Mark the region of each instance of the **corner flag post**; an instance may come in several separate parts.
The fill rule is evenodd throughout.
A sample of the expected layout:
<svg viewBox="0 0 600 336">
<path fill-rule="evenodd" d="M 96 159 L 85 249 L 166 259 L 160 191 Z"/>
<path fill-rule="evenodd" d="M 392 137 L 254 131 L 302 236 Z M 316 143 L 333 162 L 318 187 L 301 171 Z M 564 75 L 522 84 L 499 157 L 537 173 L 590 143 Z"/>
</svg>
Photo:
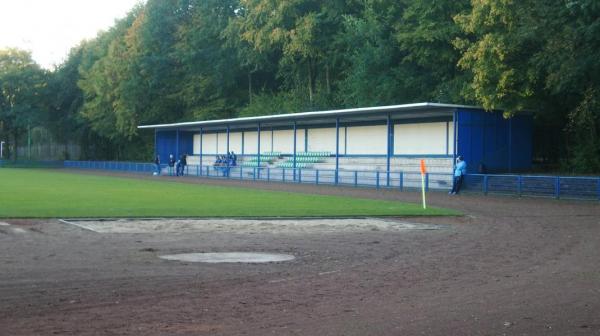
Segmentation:
<svg viewBox="0 0 600 336">
<path fill-rule="evenodd" d="M 425 163 L 423 159 L 421 159 L 420 162 L 420 168 L 422 184 L 422 195 L 423 209 L 426 209 L 426 205 L 425 186 L 425 180 L 426 168 Z"/>
</svg>

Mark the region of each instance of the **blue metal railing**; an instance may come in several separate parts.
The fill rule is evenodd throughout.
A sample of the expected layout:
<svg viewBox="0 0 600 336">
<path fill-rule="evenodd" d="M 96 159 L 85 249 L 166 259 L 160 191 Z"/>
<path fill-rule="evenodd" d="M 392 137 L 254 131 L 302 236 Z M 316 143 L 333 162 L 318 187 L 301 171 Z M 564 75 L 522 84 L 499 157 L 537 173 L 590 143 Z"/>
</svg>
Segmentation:
<svg viewBox="0 0 600 336">
<path fill-rule="evenodd" d="M 0 167 L 9 168 L 63 168 L 63 161 L 53 160 L 36 161 L 34 160 L 22 160 L 0 160 Z"/>
<path fill-rule="evenodd" d="M 464 187 L 466 190 L 483 192 L 485 194 L 502 194 L 522 196 L 547 197 L 555 198 L 600 200 L 600 177 L 583 177 L 549 176 L 516 175 L 468 174 L 465 179 Z"/>
<path fill-rule="evenodd" d="M 421 188 L 421 179 L 420 172 L 385 171 L 363 170 L 339 170 L 336 175 L 335 169 L 281 168 L 259 167 L 224 167 L 189 165 L 185 169 L 185 174 L 191 176 L 228 179 L 269 181 L 289 183 L 325 185 L 342 185 L 346 186 L 384 188 L 401 190 Z M 554 198 L 600 200 L 600 177 L 573 177 L 551 176 L 515 175 L 470 174 L 465 177 L 463 188 L 467 191 L 488 194 L 501 194 L 521 196 L 550 197 Z M 123 171 L 138 173 L 151 173 L 156 171 L 156 166 L 151 163 L 100 161 L 64 161 L 64 168 L 74 168 Z M 425 178 L 426 190 L 450 190 L 452 186 L 452 174 L 446 173 L 428 173 Z M 161 169 L 161 175 L 175 175 L 174 169 L 162 164 Z"/>
<path fill-rule="evenodd" d="M 156 171 L 156 165 L 151 163 L 129 162 L 103 161 L 64 161 L 64 168 L 79 168 L 83 169 L 104 170 L 110 170 L 121 171 L 145 173 L 152 172 Z M 167 165 L 160 165 L 164 169 Z"/>
<path fill-rule="evenodd" d="M 409 172 L 393 171 L 389 172 L 385 171 L 361 170 L 339 170 L 336 175 L 336 169 L 279 168 L 261 167 L 244 167 L 240 166 L 230 167 L 187 165 L 185 169 L 185 175 L 191 176 L 245 180 L 253 180 L 324 185 L 342 185 L 358 187 L 393 188 L 401 190 L 421 187 L 421 178 L 419 172 Z M 120 171 L 139 173 L 152 173 L 156 171 L 156 165 L 149 163 L 102 161 L 64 161 L 64 168 L 71 168 Z M 452 178 L 451 174 L 443 174 L 429 173 L 426 178 L 427 188 L 436 189 L 451 189 Z M 163 164 L 161 168 L 161 175 L 175 175 L 175 169 Z"/>
</svg>

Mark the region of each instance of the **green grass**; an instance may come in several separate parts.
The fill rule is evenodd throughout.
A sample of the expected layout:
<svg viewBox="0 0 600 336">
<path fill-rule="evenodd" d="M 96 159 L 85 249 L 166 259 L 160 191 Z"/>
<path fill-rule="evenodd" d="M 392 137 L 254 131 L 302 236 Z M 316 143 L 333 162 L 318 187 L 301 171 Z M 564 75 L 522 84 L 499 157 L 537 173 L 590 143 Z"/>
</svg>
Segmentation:
<svg viewBox="0 0 600 336">
<path fill-rule="evenodd" d="M 458 211 L 436 208 L 421 209 L 420 205 L 396 202 L 344 197 L 269 191 L 255 189 L 180 183 L 156 180 L 152 181 L 138 179 L 72 174 L 49 170 L 15 169 L 2 168 L 0 172 L 0 218 L 120 217 L 179 217 L 302 216 L 380 216 L 433 215 L 458 215 Z"/>
</svg>

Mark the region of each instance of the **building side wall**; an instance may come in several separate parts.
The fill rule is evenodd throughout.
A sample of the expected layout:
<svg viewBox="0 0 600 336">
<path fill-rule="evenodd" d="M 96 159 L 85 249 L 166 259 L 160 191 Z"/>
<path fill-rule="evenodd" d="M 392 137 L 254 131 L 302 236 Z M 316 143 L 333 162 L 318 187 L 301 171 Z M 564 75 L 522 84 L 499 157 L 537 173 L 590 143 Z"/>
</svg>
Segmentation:
<svg viewBox="0 0 600 336">
<path fill-rule="evenodd" d="M 179 148 L 178 155 L 180 156 L 184 154 L 189 155 L 193 154 L 193 140 L 194 132 L 180 132 L 179 137 Z"/>
<path fill-rule="evenodd" d="M 512 171 L 524 171 L 531 168 L 533 152 L 532 136 L 533 128 L 533 120 L 532 116 L 525 115 L 513 117 L 511 123 L 511 151 L 512 155 L 509 169 Z"/>
<path fill-rule="evenodd" d="M 169 154 L 175 155 L 176 141 L 176 131 L 160 131 L 156 133 L 156 152 L 160 157 L 161 163 L 167 163 L 169 158 Z"/>
<path fill-rule="evenodd" d="M 453 129 L 450 127 L 451 123 L 443 122 L 434 122 L 430 123 L 402 124 L 394 124 L 394 155 L 446 155 L 451 153 L 452 148 L 451 144 L 452 140 Z"/>
<path fill-rule="evenodd" d="M 177 131 L 160 131 L 156 133 L 156 152 L 160 157 L 161 162 L 166 163 L 170 155 L 172 155 L 178 159 L 183 154 L 193 154 L 193 146 L 194 132 L 179 132 L 179 141 L 177 135 Z"/>
<path fill-rule="evenodd" d="M 351 155 L 387 155 L 387 125 L 379 125 L 377 126 L 367 126 L 349 127 L 347 128 L 346 147 L 346 154 Z"/>
<path fill-rule="evenodd" d="M 480 167 L 484 167 L 487 172 L 496 172 L 501 173 L 527 169 L 531 167 L 531 138 L 532 134 L 531 121 L 531 116 L 526 115 L 505 119 L 501 112 L 484 112 L 480 110 L 466 109 L 461 109 L 457 112 L 458 118 L 458 140 L 457 154 L 463 156 L 467 162 L 469 173 L 479 173 Z"/>
</svg>

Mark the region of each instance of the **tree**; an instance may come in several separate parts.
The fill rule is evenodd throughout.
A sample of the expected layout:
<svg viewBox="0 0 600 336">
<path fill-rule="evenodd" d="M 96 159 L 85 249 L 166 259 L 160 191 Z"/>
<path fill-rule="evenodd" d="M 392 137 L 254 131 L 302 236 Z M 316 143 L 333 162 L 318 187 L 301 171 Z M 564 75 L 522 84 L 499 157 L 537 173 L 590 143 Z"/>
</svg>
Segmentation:
<svg viewBox="0 0 600 336">
<path fill-rule="evenodd" d="M 66 61 L 57 67 L 49 76 L 47 95 L 48 104 L 47 116 L 45 125 L 49 130 L 56 141 L 63 144 L 66 147 L 69 142 L 80 143 L 83 136 L 89 131 L 89 127 L 85 123 L 80 113 L 84 100 L 83 93 L 77 84 L 80 77 L 79 70 L 83 55 L 83 47 L 79 46 L 72 49 Z"/>
<path fill-rule="evenodd" d="M 393 24 L 402 16 L 403 6 L 395 1 L 365 1 L 358 14 L 345 16 L 343 28 L 337 38 L 339 44 L 343 47 L 342 51 L 346 65 L 343 71 L 344 75 L 339 84 L 339 99 L 345 106 L 365 106 L 391 104 L 405 101 L 410 99 L 418 92 L 404 87 L 403 82 L 403 75 L 407 73 L 400 67 L 402 56 L 394 37 Z"/>
<path fill-rule="evenodd" d="M 246 75 L 242 69 L 243 64 L 238 57 L 241 53 L 236 50 L 238 43 L 231 41 L 227 42 L 227 30 L 229 23 L 236 15 L 238 7 L 238 0 L 190 0 L 187 7 L 181 10 L 182 16 L 177 32 L 177 41 L 174 52 L 182 70 L 182 76 L 179 80 L 177 96 L 184 105 L 186 117 L 196 119 L 211 119 L 236 116 L 240 107 L 247 102 L 247 96 L 244 91 Z"/>
<path fill-rule="evenodd" d="M 13 158 L 17 160 L 17 151 L 20 135 L 24 133 L 27 129 L 37 125 L 42 121 L 44 106 L 44 97 L 47 84 L 47 73 L 37 64 L 33 61 L 29 52 L 16 49 L 5 49 L 0 51 L 0 134 L 11 135 L 13 139 L 12 143 L 14 148 Z"/>
<path fill-rule="evenodd" d="M 465 102 L 473 102 L 461 96 L 465 82 L 469 78 L 456 66 L 462 54 L 453 45 L 454 40 L 465 35 L 454 21 L 454 17 L 470 8 L 470 0 L 439 0 L 435 1 L 419 0 L 403 0 L 405 7 L 402 14 L 402 20 L 394 24 L 395 37 L 402 53 L 402 65 L 415 68 L 412 78 L 407 82 L 408 86 L 419 87 L 422 91 L 420 97 L 413 97 L 413 99 L 429 101 L 458 103 Z"/>
<path fill-rule="evenodd" d="M 335 34 L 341 27 L 344 15 L 353 10 L 353 6 L 349 5 L 348 1 L 334 1 L 296 0 L 286 1 L 262 0 L 242 0 L 236 30 L 240 35 L 242 40 L 248 43 L 256 53 L 263 55 L 273 55 L 277 56 L 278 72 L 278 78 L 282 81 L 278 88 L 299 93 L 306 92 L 307 108 L 332 104 L 328 98 L 319 101 L 318 94 L 330 94 L 332 90 L 332 74 L 336 73 L 337 60 L 335 56 L 339 53 L 336 49 Z"/>
<path fill-rule="evenodd" d="M 457 39 L 455 45 L 464 52 L 458 64 L 472 75 L 467 94 L 488 109 L 505 108 L 508 115 L 530 108 L 536 110 L 538 125 L 540 120 L 548 120 L 555 125 L 569 125 L 557 134 L 546 128 L 537 140 L 544 143 L 544 139 L 558 138 L 569 139 L 558 144 L 562 149 L 553 148 L 555 152 L 568 151 L 566 164 L 572 171 L 583 172 L 600 171 L 596 158 L 600 155 L 600 115 L 596 95 L 600 88 L 600 66 L 597 61 L 600 56 L 600 26 L 597 19 L 600 15 L 600 4 L 594 0 L 566 1 L 505 0 L 501 1 L 482 0 L 474 2 L 471 12 L 456 17 L 456 21 L 470 38 Z"/>
</svg>

